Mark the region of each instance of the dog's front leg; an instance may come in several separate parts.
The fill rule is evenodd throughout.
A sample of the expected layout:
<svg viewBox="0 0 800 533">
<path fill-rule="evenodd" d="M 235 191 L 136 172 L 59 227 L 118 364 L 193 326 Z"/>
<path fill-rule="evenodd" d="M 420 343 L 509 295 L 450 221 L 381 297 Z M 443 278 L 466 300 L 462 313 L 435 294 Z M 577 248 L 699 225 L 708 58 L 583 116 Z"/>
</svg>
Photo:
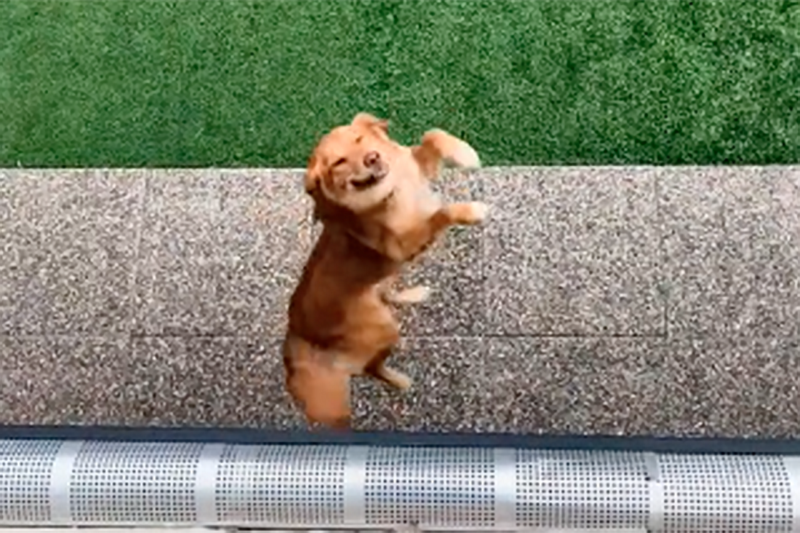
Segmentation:
<svg viewBox="0 0 800 533">
<path fill-rule="evenodd" d="M 421 226 L 405 234 L 387 240 L 384 253 L 393 260 L 399 263 L 404 263 L 412 260 L 427 249 L 443 231 L 454 225 L 473 225 L 482 222 L 488 213 L 489 206 L 482 202 L 460 202 L 446 205 L 438 210 Z"/>
<path fill-rule="evenodd" d="M 483 221 L 489 211 L 489 206 L 482 202 L 457 202 L 446 205 L 434 213 L 425 224 L 395 240 L 390 241 L 387 250 L 388 255 L 397 261 L 410 261 L 417 257 L 423 252 L 448 228 L 455 225 L 470 225 L 477 224 Z"/>
</svg>

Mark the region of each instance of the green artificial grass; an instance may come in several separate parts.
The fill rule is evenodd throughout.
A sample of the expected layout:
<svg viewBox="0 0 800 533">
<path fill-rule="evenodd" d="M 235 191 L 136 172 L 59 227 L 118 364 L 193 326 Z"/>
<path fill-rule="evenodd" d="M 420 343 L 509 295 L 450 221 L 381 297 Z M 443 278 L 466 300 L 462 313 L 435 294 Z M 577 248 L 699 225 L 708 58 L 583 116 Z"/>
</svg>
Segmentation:
<svg viewBox="0 0 800 533">
<path fill-rule="evenodd" d="M 437 125 L 464 137 L 477 148 L 486 164 L 755 164 L 800 162 L 800 9 L 796 0 L 325 0 L 1 0 L 0 5 L 0 166 L 51 167 L 85 166 L 150 167 L 248 166 L 301 167 L 319 134 L 363 109 L 391 119 L 393 135 L 410 144 L 426 129 Z"/>
</svg>

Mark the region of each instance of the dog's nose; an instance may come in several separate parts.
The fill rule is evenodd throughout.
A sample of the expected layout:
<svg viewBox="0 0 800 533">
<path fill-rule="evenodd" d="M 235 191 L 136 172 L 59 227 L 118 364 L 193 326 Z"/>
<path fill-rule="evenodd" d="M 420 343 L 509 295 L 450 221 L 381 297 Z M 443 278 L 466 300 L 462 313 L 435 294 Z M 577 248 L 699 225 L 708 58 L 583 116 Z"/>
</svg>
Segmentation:
<svg viewBox="0 0 800 533">
<path fill-rule="evenodd" d="M 380 159 L 380 155 L 375 151 L 369 151 L 364 157 L 364 165 L 370 167 L 376 165 Z"/>
</svg>

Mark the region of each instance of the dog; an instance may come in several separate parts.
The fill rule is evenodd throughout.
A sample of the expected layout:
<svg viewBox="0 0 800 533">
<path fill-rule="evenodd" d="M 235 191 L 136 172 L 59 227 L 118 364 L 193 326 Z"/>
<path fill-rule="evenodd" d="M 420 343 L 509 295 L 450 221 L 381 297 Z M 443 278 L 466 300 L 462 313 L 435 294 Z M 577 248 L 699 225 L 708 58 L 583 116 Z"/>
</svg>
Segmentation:
<svg viewBox="0 0 800 533">
<path fill-rule="evenodd" d="M 416 258 L 447 229 L 455 225 L 476 225 L 485 219 L 489 206 L 480 202 L 445 203 L 433 192 L 430 182 L 438 177 L 444 163 L 463 168 L 480 167 L 478 155 L 468 143 L 440 129 L 428 130 L 419 145 L 408 147 L 393 141 L 388 134 L 388 122 L 363 112 L 356 115 L 350 124 L 336 127 L 320 139 L 309 158 L 304 179 L 305 191 L 313 200 L 313 217 L 322 223 L 322 231 L 308 259 L 289 304 L 287 332 L 282 346 L 287 390 L 310 424 L 345 429 L 351 426 L 350 377 L 366 374 L 402 391 L 413 384 L 408 376 L 385 363 L 401 336 L 394 307 L 423 302 L 429 296 L 429 287 L 417 286 L 397 291 L 394 287 L 403 266 Z"/>
</svg>

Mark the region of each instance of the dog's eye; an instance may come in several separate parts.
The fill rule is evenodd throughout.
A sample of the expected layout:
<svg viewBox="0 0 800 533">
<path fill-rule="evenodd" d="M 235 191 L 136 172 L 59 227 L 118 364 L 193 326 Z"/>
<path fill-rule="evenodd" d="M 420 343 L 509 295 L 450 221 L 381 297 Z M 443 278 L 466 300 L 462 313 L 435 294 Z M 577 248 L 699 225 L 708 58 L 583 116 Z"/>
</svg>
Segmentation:
<svg viewBox="0 0 800 533">
<path fill-rule="evenodd" d="M 334 167 L 339 166 L 345 163 L 346 163 L 346 158 L 339 158 L 333 165 Z"/>
<path fill-rule="evenodd" d="M 355 140 L 356 143 L 360 143 L 363 139 L 363 136 L 358 136 Z"/>
</svg>

